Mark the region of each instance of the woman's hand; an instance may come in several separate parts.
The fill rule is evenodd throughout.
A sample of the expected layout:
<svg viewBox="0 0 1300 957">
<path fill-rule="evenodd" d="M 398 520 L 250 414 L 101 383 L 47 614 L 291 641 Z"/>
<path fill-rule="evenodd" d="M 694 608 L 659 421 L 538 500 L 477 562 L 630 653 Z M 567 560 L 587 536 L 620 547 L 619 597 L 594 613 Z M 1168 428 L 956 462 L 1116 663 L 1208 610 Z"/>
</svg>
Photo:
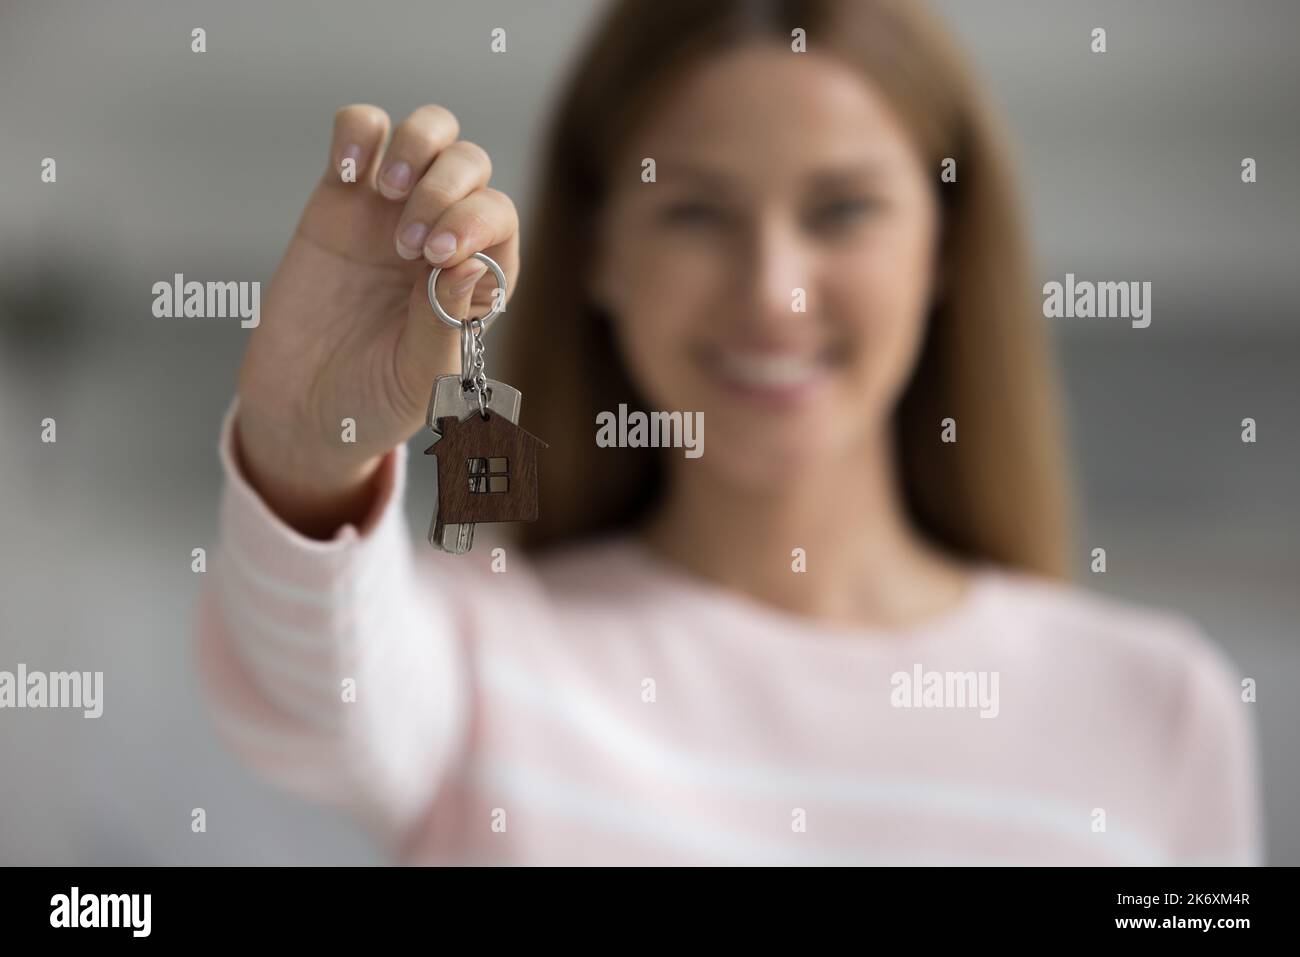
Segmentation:
<svg viewBox="0 0 1300 957">
<path fill-rule="evenodd" d="M 379 107 L 354 104 L 336 113 L 328 168 L 312 194 L 268 291 L 260 323 L 251 336 L 240 373 L 239 450 L 245 474 L 279 516 L 306 534 L 327 537 L 343 522 L 358 519 L 371 498 L 368 484 L 382 455 L 421 428 L 434 377 L 460 371 L 459 332 L 437 319 L 426 298 L 430 264 L 444 267 L 436 283 L 439 300 L 450 314 L 463 319 L 473 308 L 482 315 L 490 304 L 497 283 L 473 254 L 481 250 L 501 265 L 512 293 L 519 268 L 517 213 L 510 198 L 490 187 L 491 160 L 481 147 L 458 139 L 459 121 L 445 108 L 431 104 L 417 109 L 398 125 L 385 151 L 390 119 Z M 344 418 L 355 420 L 355 442 L 342 441 Z M 350 159 L 356 175 L 347 177 Z"/>
</svg>

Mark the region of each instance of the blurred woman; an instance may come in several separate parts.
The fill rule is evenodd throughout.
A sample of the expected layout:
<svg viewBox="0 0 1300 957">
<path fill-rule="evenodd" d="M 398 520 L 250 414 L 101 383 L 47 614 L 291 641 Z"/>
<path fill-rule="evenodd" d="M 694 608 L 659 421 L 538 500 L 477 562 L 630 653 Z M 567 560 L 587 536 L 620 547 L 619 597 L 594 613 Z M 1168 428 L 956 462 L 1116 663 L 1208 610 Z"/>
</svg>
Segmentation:
<svg viewBox="0 0 1300 957">
<path fill-rule="evenodd" d="M 203 603 L 202 664 L 219 723 L 233 746 L 266 775 L 303 795 L 354 809 L 399 861 L 431 863 L 871 863 L 1126 864 L 1255 862 L 1259 845 L 1253 735 L 1228 664 L 1190 620 L 1087 593 L 1063 582 L 1072 559 L 1063 440 L 1004 143 L 976 81 L 938 25 L 913 2 L 624 1 L 603 20 L 568 81 L 541 157 L 535 216 L 521 271 L 517 218 L 510 198 L 488 186 L 492 163 L 443 106 L 422 107 L 395 127 L 377 106 L 349 106 L 336 115 L 329 161 L 270 289 L 223 432 L 223 548 Z M 540 519 L 518 527 L 519 546 L 455 556 L 413 547 L 404 512 L 407 439 L 421 430 L 433 378 L 460 370 L 458 334 L 432 314 L 425 281 L 436 264 L 438 298 L 455 316 L 482 315 L 495 287 L 476 251 L 502 264 L 510 290 L 507 381 L 523 390 L 522 426 L 542 438 Z M 701 453 L 597 444 L 597 422 L 621 409 L 679 412 L 707 425 Z M 342 420 L 355 422 L 355 441 L 339 441 Z"/>
</svg>

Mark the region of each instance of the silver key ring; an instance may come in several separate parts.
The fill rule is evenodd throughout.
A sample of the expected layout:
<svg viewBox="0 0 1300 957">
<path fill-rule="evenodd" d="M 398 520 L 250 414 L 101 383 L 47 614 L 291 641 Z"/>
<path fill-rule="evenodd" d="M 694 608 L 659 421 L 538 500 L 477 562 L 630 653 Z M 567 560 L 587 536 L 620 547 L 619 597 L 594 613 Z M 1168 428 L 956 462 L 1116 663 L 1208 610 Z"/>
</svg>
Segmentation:
<svg viewBox="0 0 1300 957">
<path fill-rule="evenodd" d="M 499 297 L 499 306 L 495 307 L 486 315 L 480 319 L 484 332 L 495 318 L 505 310 L 507 283 L 504 273 L 498 264 L 484 253 L 476 252 L 472 257 L 483 261 L 495 275 L 500 292 Z M 465 324 L 447 313 L 438 301 L 435 292 L 435 282 L 443 267 L 435 267 L 430 275 L 428 282 L 428 297 L 432 308 L 441 320 L 454 328 L 461 329 Z"/>
</svg>

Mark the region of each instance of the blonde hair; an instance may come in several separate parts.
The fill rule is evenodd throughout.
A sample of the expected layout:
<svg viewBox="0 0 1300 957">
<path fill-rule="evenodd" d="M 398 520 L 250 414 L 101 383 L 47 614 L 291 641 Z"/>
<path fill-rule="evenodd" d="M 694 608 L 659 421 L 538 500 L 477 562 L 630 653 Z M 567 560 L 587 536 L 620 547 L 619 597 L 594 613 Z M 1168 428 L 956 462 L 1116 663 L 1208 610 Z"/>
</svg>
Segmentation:
<svg viewBox="0 0 1300 957">
<path fill-rule="evenodd" d="M 745 2 L 741 0 L 621 0 L 600 23 L 569 79 L 549 130 L 522 249 L 521 283 L 510 305 L 510 333 L 504 341 L 506 378 L 526 396 L 521 424 L 550 443 L 542 461 L 541 518 L 517 527 L 518 542 L 529 552 L 629 528 L 643 517 L 665 491 L 665 471 L 654 450 L 597 448 L 594 441 L 596 413 L 626 404 L 646 408 L 619 355 L 609 324 L 590 300 L 579 272 L 591 261 L 600 205 L 628 135 L 696 58 L 760 36 L 788 45 L 794 28 L 805 29 L 808 46 L 857 67 L 888 99 L 933 170 L 942 210 L 941 291 L 932 307 L 920 356 L 893 415 L 897 465 L 910 521 L 936 545 L 960 555 L 1060 578 L 1068 574 L 1071 521 L 1060 412 L 1041 319 L 1033 299 L 1032 272 L 1002 131 L 970 70 L 942 26 L 913 0 Z M 940 421 L 951 416 L 959 425 L 959 442 L 940 443 Z M 939 183 L 940 164 L 949 156 L 957 161 L 957 182 Z"/>
</svg>

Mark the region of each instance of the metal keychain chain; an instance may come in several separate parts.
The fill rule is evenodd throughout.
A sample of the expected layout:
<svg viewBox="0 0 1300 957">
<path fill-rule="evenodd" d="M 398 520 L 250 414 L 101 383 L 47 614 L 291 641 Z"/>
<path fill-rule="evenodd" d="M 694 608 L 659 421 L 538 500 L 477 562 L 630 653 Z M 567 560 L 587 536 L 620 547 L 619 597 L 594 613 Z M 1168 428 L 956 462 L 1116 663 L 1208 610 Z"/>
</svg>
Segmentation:
<svg viewBox="0 0 1300 957">
<path fill-rule="evenodd" d="M 470 359 L 468 363 L 463 362 L 462 370 L 468 369 L 470 373 L 469 378 L 464 381 L 467 388 L 472 388 L 476 395 L 481 416 L 486 418 L 487 412 L 488 387 L 485 371 L 485 347 L 482 340 L 483 324 L 481 319 L 475 318 L 465 323 L 461 329 L 463 357 L 464 351 L 468 347 Z"/>
</svg>

